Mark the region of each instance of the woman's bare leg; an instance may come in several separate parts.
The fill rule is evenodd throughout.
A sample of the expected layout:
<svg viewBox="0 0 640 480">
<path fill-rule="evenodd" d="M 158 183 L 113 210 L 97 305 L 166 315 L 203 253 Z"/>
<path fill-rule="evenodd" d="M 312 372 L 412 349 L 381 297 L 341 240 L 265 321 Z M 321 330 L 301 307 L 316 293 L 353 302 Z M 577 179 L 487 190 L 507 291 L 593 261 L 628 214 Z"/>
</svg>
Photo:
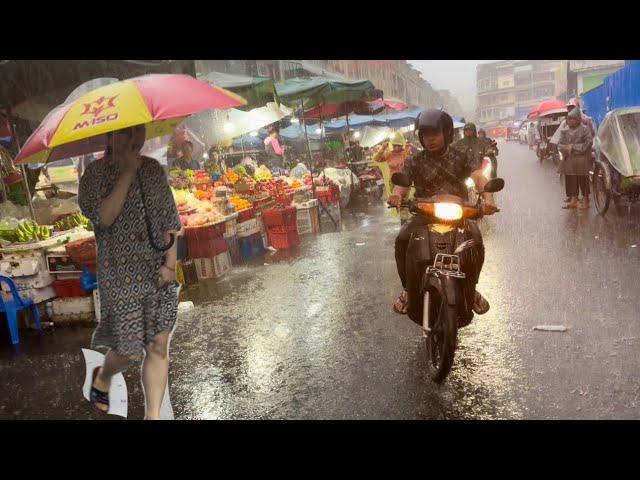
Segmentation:
<svg viewBox="0 0 640 480">
<path fill-rule="evenodd" d="M 147 420 L 158 420 L 160 416 L 160 410 L 164 396 L 168 378 L 169 362 L 168 350 L 169 336 L 169 331 L 157 334 L 151 344 L 145 347 L 145 356 L 142 367 L 142 379 L 145 397 L 147 416 Z"/>
<path fill-rule="evenodd" d="M 108 392 L 110 388 L 112 377 L 118 373 L 122 372 L 134 361 L 139 357 L 135 356 L 123 356 L 110 349 L 106 354 L 104 364 L 96 376 L 93 387 L 100 391 Z M 96 407 L 103 411 L 108 411 L 108 407 L 103 404 L 96 404 Z"/>
</svg>

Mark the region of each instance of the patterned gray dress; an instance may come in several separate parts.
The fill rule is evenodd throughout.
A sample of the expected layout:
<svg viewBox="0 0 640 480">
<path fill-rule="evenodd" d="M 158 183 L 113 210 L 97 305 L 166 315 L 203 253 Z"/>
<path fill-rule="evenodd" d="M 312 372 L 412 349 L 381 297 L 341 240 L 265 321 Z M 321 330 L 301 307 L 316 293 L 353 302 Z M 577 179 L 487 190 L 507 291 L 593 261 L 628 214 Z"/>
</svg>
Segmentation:
<svg viewBox="0 0 640 480">
<path fill-rule="evenodd" d="M 82 213 L 94 223 L 98 255 L 97 275 L 101 304 L 101 321 L 92 338 L 92 348 L 107 347 L 122 355 L 139 355 L 156 334 L 173 328 L 177 319 L 178 283 L 173 282 L 159 289 L 157 283 L 160 268 L 164 261 L 164 254 L 153 249 L 149 241 L 142 206 L 142 199 L 137 180 L 132 183 L 122 211 L 111 227 L 99 228 L 99 209 L 101 200 L 110 194 L 121 174 L 119 164 L 110 155 L 89 165 L 81 180 L 79 190 L 79 203 Z M 163 169 L 156 160 L 146 157 L 138 171 L 146 198 L 146 209 L 151 221 L 154 240 L 157 245 L 165 244 L 164 233 L 168 231 L 179 231 L 182 227 L 176 207 Z"/>
</svg>

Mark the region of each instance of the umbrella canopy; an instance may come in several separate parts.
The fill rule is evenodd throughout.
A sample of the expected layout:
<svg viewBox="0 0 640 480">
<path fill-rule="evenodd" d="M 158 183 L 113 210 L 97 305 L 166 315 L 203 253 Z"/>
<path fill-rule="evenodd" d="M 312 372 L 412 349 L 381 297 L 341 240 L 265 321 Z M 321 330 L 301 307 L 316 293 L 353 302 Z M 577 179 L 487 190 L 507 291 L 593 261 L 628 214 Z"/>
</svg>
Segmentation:
<svg viewBox="0 0 640 480">
<path fill-rule="evenodd" d="M 540 116 L 547 115 L 555 113 L 567 113 L 566 103 L 556 100 L 548 100 L 539 104 L 531 110 L 527 116 L 528 119 L 532 119 L 536 118 Z"/>
<path fill-rule="evenodd" d="M 137 125 L 145 125 L 147 138 L 170 134 L 185 117 L 204 110 L 229 108 L 247 104 L 242 98 L 221 88 L 211 86 L 190 76 L 166 74 L 142 76 L 104 86 L 82 95 L 75 100 L 55 108 L 43 121 L 27 141 L 16 159 L 16 163 L 43 163 L 104 150 L 106 146 L 106 133 Z"/>
<path fill-rule="evenodd" d="M 320 76 L 308 78 L 293 78 L 275 85 L 279 101 L 295 109 L 302 100 L 305 110 L 325 104 L 339 104 L 351 101 L 366 99 L 371 100 L 379 97 L 380 91 L 375 89 L 374 85 L 368 80 L 353 81 L 347 80 L 337 80 L 333 78 Z"/>
<path fill-rule="evenodd" d="M 291 110 L 283 105 L 279 106 L 275 103 L 271 102 L 263 107 L 254 109 L 247 112 L 236 109 L 232 109 L 222 112 L 205 112 L 192 116 L 184 122 L 192 130 L 207 144 L 219 144 L 227 142 L 232 139 L 257 130 L 274 123 L 291 114 Z"/>
<path fill-rule="evenodd" d="M 409 107 L 407 104 L 399 100 L 393 99 L 377 99 L 366 103 L 369 107 L 372 112 L 386 108 L 390 110 L 396 111 L 400 111 L 408 109 Z"/>
<path fill-rule="evenodd" d="M 256 77 L 223 73 L 219 72 L 211 72 L 198 78 L 208 83 L 225 89 L 233 92 L 243 97 L 247 102 L 246 108 L 254 108 L 261 107 L 270 102 L 277 101 L 275 87 L 273 81 L 268 77 Z"/>
</svg>

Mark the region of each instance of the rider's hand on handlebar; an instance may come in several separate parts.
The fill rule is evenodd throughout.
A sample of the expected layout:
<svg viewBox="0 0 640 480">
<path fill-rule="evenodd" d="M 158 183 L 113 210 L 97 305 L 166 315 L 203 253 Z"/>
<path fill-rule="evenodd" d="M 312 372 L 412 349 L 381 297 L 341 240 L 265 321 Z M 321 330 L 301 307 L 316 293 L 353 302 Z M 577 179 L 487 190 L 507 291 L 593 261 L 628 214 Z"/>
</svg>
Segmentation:
<svg viewBox="0 0 640 480">
<path fill-rule="evenodd" d="M 387 202 L 390 206 L 398 208 L 402 202 L 402 198 L 401 195 L 393 194 L 388 197 L 388 201 Z"/>
<path fill-rule="evenodd" d="M 483 215 L 488 216 L 486 215 L 491 215 L 500 211 L 500 209 L 492 202 L 485 201 L 485 203 L 481 206 Z"/>
</svg>

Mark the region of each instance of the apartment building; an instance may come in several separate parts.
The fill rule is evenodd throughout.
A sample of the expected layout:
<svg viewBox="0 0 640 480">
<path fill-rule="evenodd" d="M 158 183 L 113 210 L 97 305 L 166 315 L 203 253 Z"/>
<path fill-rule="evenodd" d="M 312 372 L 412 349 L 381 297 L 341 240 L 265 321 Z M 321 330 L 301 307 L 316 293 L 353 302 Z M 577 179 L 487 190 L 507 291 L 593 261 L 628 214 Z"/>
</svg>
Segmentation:
<svg viewBox="0 0 640 480">
<path fill-rule="evenodd" d="M 536 105 L 545 100 L 556 98 L 562 100 L 567 100 L 567 61 L 552 60 L 548 61 L 533 60 L 535 61 L 502 61 L 477 65 L 477 91 L 476 118 L 478 122 L 489 128 L 507 126 L 510 121 L 524 117 Z"/>
</svg>

